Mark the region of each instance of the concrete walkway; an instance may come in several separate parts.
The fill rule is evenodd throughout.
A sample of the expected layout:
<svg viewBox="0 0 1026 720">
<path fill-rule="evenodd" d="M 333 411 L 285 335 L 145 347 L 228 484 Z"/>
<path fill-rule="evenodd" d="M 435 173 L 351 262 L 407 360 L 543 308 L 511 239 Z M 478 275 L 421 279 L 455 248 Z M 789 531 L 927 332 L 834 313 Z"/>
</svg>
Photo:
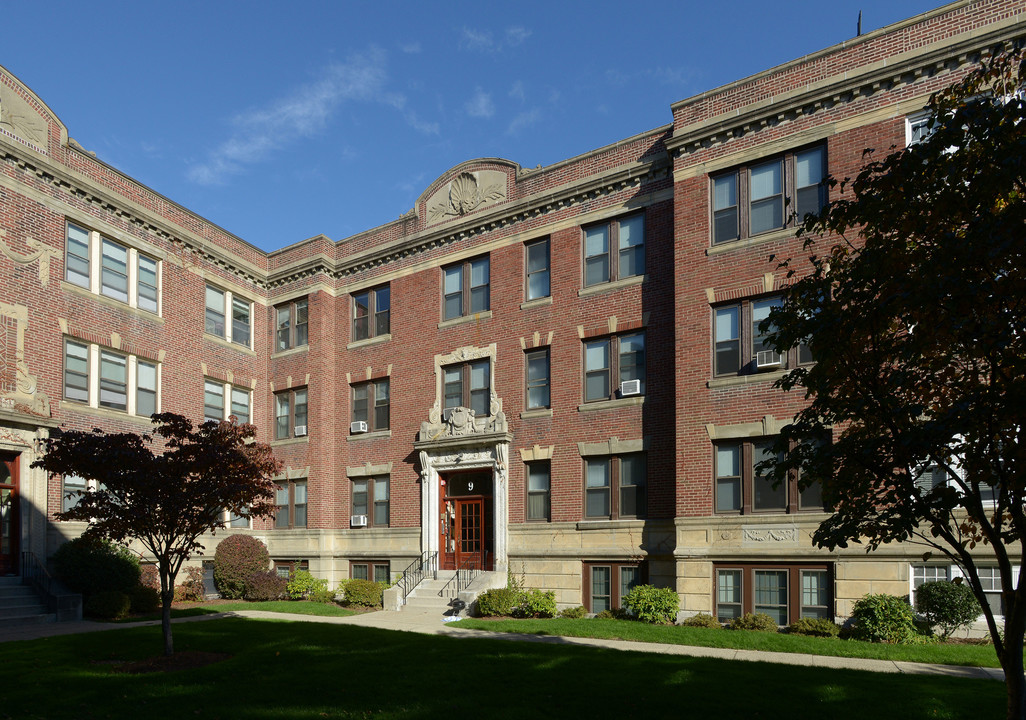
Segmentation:
<svg viewBox="0 0 1026 720">
<path fill-rule="evenodd" d="M 361 626 L 380 629 L 467 638 L 486 638 L 545 644 L 566 644 L 628 651 L 720 659 L 878 672 L 941 676 L 1004 681 L 1004 672 L 999 668 L 984 668 L 869 659 L 848 658 L 760 651 L 727 649 L 602 639 L 543 636 L 461 629 L 458 623 L 444 623 L 435 611 L 420 613 L 408 609 L 398 612 L 370 612 L 347 617 L 329 617 L 242 610 L 176 619 L 171 622 L 177 624 L 229 617 Z M 12 628 L 0 628 L 0 642 L 37 639 L 70 634 L 107 631 L 133 627 L 160 626 L 160 620 L 118 624 L 88 621 L 29 625 Z"/>
</svg>

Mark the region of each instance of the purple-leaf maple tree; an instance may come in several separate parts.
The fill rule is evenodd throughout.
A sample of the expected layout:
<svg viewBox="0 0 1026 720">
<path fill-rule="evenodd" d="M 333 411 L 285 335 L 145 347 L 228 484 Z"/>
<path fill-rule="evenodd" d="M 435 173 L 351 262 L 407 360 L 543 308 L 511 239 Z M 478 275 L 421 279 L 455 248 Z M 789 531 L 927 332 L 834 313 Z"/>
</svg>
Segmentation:
<svg viewBox="0 0 1026 720">
<path fill-rule="evenodd" d="M 84 494 L 74 508 L 56 514 L 57 520 L 89 522 L 84 535 L 116 542 L 136 540 L 156 559 L 161 582 L 162 622 L 165 656 L 174 653 L 170 619 L 176 577 L 183 564 L 201 547 L 201 537 L 222 527 L 225 510 L 241 517 L 272 517 L 275 511 L 274 496 L 276 485 L 272 478 L 281 468 L 268 445 L 252 442 L 256 427 L 231 421 L 205 423 L 196 427 L 185 417 L 172 413 L 153 414 L 155 428 L 152 434 L 61 431 L 44 440 L 45 452 L 32 465 L 54 475 L 76 475 L 95 482 L 96 489 Z"/>
</svg>

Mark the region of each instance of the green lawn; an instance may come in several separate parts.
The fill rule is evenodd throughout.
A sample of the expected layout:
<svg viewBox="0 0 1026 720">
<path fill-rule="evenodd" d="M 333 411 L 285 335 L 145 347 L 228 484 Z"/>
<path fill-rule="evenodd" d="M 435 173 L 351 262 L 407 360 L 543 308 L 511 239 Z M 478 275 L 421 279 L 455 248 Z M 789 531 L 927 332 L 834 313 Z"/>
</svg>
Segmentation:
<svg viewBox="0 0 1026 720">
<path fill-rule="evenodd" d="M 351 626 L 242 619 L 218 619 L 174 626 L 175 650 L 229 653 L 232 658 L 206 667 L 163 674 L 128 675 L 115 672 L 115 661 L 144 659 L 160 652 L 160 628 L 134 628 L 0 644 L 0 662 L 6 678 L 0 717 L 47 720 L 138 717 L 151 720 L 192 718 L 266 720 L 483 718 L 521 720 L 528 718 L 741 717 L 838 720 L 1002 717 L 1004 710 L 1004 684 L 990 681 L 858 672 L 628 652 L 560 644 L 513 643 L 499 640 L 424 635 Z"/>
<path fill-rule="evenodd" d="M 344 617 L 356 614 L 353 610 L 346 609 L 332 603 L 321 603 L 306 601 L 265 601 L 258 602 L 178 604 L 172 608 L 172 618 L 179 618 L 244 610 L 251 610 L 319 616 Z M 130 617 L 118 622 L 130 622 L 162 619 L 159 612 Z"/>
<path fill-rule="evenodd" d="M 833 656 L 983 667 L 1000 667 L 993 646 L 957 644 L 903 645 L 889 645 L 831 638 L 818 638 L 777 633 L 654 625 L 633 621 L 596 619 L 486 620 L 467 618 L 449 627 L 527 634 L 614 639 L 697 646 Z"/>
</svg>

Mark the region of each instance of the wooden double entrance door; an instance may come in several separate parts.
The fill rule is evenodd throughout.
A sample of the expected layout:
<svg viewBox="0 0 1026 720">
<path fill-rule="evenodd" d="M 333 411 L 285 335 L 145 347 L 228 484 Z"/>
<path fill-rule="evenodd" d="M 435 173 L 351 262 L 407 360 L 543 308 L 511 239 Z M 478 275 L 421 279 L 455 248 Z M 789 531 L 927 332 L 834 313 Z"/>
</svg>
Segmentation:
<svg viewBox="0 0 1026 720">
<path fill-rule="evenodd" d="M 453 570 L 463 567 L 473 567 L 491 571 L 494 560 L 494 510 L 492 490 L 493 485 L 492 470 L 484 471 L 449 473 L 440 476 L 441 519 L 440 528 L 440 564 L 442 569 Z"/>
<path fill-rule="evenodd" d="M 19 519 L 18 455 L 10 453 L 0 453 L 0 575 L 14 574 L 18 572 L 19 536 L 18 517 Z"/>
</svg>

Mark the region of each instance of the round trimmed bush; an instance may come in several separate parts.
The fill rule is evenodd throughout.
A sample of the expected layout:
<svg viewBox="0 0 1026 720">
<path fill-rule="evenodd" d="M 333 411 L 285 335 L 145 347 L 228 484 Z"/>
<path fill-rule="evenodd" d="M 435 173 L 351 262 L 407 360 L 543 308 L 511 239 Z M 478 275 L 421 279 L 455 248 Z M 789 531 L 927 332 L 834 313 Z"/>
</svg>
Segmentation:
<svg viewBox="0 0 1026 720">
<path fill-rule="evenodd" d="M 553 618 L 557 612 L 554 592 L 533 589 L 522 594 L 520 602 L 513 612 L 516 617 L 525 618 Z"/>
<path fill-rule="evenodd" d="M 80 593 L 87 598 L 99 592 L 112 591 L 127 593 L 140 584 L 140 567 L 138 557 L 125 547 L 104 541 L 80 537 L 69 541 L 62 545 L 53 556 L 54 573 L 71 591 Z"/>
<path fill-rule="evenodd" d="M 520 605 L 523 595 L 521 591 L 507 587 L 490 589 L 478 596 L 477 601 L 477 615 L 488 617 L 495 616 L 512 616 L 515 609 Z"/>
<path fill-rule="evenodd" d="M 775 620 L 770 616 L 764 613 L 745 613 L 739 617 L 735 618 L 729 623 L 728 628 L 732 630 L 741 630 L 770 631 L 775 632 L 779 630 Z"/>
<path fill-rule="evenodd" d="M 115 620 L 127 617 L 131 606 L 130 597 L 125 593 L 113 590 L 95 592 L 86 602 L 84 608 L 85 614 L 97 618 Z"/>
<path fill-rule="evenodd" d="M 931 627 L 940 627 L 942 638 L 947 638 L 955 631 L 975 621 L 982 612 L 980 604 L 968 584 L 942 580 L 923 583 L 916 590 L 916 610 L 924 616 Z"/>
<path fill-rule="evenodd" d="M 247 601 L 270 601 L 280 599 L 285 596 L 288 579 L 280 576 L 274 571 L 251 573 L 245 584 L 244 596 Z"/>
<path fill-rule="evenodd" d="M 559 611 L 558 616 L 564 619 L 583 619 L 587 614 L 586 608 L 582 605 L 580 606 L 565 608 Z"/>
<path fill-rule="evenodd" d="M 639 620 L 650 623 L 671 624 L 675 622 L 680 602 L 679 595 L 673 590 L 669 588 L 658 588 L 651 585 L 638 585 L 631 589 L 623 599 L 623 608 L 629 613 Z"/>
<path fill-rule="evenodd" d="M 350 579 L 345 586 L 343 604 L 365 607 L 378 607 L 382 606 L 383 591 L 388 588 L 388 583 L 361 579 Z"/>
<path fill-rule="evenodd" d="M 259 539 L 246 535 L 230 535 L 222 540 L 217 547 L 214 558 L 214 578 L 215 586 L 222 597 L 228 599 L 238 599 L 244 597 L 246 590 L 246 581 L 252 575 L 266 572 L 271 561 L 266 547 Z"/>
<path fill-rule="evenodd" d="M 159 591 L 144 585 L 139 585 L 129 593 L 130 604 L 132 612 L 138 614 L 152 613 L 161 608 L 161 600 Z"/>
<path fill-rule="evenodd" d="M 886 594 L 869 594 L 857 601 L 853 606 L 852 617 L 854 621 L 851 638 L 869 641 L 907 644 L 916 642 L 918 634 L 913 610 L 904 598 Z"/>
<path fill-rule="evenodd" d="M 709 614 L 705 613 L 699 613 L 682 621 L 681 625 L 687 627 L 695 627 L 717 629 L 722 629 L 722 624 L 716 618 Z"/>
</svg>

